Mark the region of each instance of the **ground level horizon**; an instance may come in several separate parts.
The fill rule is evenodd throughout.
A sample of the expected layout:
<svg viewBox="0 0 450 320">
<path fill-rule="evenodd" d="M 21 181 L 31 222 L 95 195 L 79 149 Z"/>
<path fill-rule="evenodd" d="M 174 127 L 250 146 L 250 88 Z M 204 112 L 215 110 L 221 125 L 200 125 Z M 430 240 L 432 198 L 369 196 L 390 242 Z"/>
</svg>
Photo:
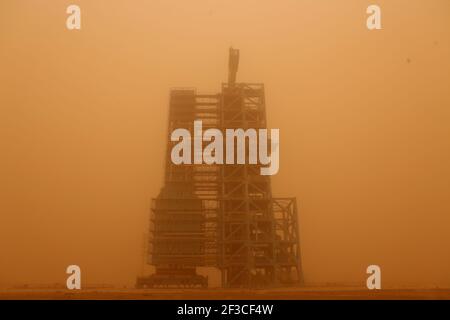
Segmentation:
<svg viewBox="0 0 450 320">
<path fill-rule="evenodd" d="M 287 288 L 256 290 L 238 289 L 118 289 L 83 289 L 79 290 L 27 289 L 0 289 L 0 300 L 316 300 L 350 300 L 354 299 L 361 300 L 419 300 L 423 299 L 442 300 L 450 300 L 450 288 L 446 289 L 393 289 L 371 290 L 360 288 L 306 287 L 294 288 Z"/>
</svg>

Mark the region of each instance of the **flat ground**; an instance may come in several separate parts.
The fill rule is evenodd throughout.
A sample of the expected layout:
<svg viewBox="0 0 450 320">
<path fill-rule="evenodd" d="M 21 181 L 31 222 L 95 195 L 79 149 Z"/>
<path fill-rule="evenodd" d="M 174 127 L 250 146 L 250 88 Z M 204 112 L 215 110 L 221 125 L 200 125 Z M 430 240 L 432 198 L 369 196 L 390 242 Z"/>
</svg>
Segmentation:
<svg viewBox="0 0 450 320">
<path fill-rule="evenodd" d="M 59 300 L 74 299 L 83 299 L 106 300 L 112 299 L 127 300 L 173 300 L 190 300 L 197 299 L 214 300 L 218 299 L 231 300 L 239 300 L 243 299 L 262 300 L 268 299 L 281 300 L 289 300 L 334 299 L 338 300 L 357 299 L 441 299 L 450 300 L 450 289 L 437 289 L 433 290 L 423 289 L 403 289 L 405 290 L 390 289 L 375 291 L 371 291 L 361 288 L 295 288 L 264 290 L 235 290 L 213 289 L 204 290 L 186 289 L 159 289 L 145 290 L 123 289 L 89 289 L 77 291 L 45 289 L 46 290 L 32 289 L 0 289 L 0 300 L 11 299 L 55 299 Z"/>
</svg>

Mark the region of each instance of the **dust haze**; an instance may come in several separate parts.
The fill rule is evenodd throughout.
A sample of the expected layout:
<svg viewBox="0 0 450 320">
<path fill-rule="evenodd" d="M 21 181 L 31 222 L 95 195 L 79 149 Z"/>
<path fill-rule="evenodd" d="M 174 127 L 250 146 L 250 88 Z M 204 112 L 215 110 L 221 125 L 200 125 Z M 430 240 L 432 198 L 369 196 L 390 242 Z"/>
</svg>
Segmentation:
<svg viewBox="0 0 450 320">
<path fill-rule="evenodd" d="M 226 79 L 228 47 L 233 46 L 242 52 L 237 81 L 265 83 L 269 127 L 280 129 L 280 172 L 272 178 L 274 195 L 296 196 L 299 204 L 300 232 L 304 275 L 307 284 L 365 284 L 367 265 L 380 264 L 384 286 L 450 287 L 450 2 L 446 0 L 416 0 L 376 1 L 382 8 L 382 30 L 370 31 L 366 29 L 366 9 L 373 1 L 227 0 L 75 1 L 81 8 L 81 31 L 66 30 L 66 8 L 72 1 L 46 1 L 1 0 L 0 11 L 0 285 L 64 283 L 68 264 L 80 265 L 84 284 L 132 285 L 142 269 L 144 235 L 147 231 L 151 197 L 156 197 L 162 185 L 169 91 L 171 87 L 195 87 L 203 93 L 217 92 Z"/>
</svg>

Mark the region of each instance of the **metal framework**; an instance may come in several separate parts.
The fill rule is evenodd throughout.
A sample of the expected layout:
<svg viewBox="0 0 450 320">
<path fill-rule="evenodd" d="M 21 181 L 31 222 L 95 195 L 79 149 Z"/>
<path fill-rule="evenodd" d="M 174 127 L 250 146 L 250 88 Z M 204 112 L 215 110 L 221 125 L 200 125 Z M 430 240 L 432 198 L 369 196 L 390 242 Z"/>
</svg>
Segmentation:
<svg viewBox="0 0 450 320">
<path fill-rule="evenodd" d="M 177 128 L 188 129 L 194 138 L 194 120 L 202 120 L 204 130 L 209 128 L 230 129 L 262 129 L 267 128 L 264 84 L 235 83 L 239 57 L 238 51 L 230 48 L 229 82 L 222 84 L 221 93 L 214 95 L 197 94 L 195 89 L 173 89 L 170 94 L 169 124 L 165 168 L 165 184 L 157 198 L 153 199 L 149 243 L 149 264 L 155 266 L 156 272 L 150 276 L 138 278 L 137 287 L 207 287 L 207 278 L 196 274 L 196 267 L 206 266 L 219 268 L 222 275 L 222 286 L 230 288 L 240 287 L 251 288 L 301 284 L 302 278 L 296 198 L 272 198 L 270 176 L 260 175 L 260 164 L 189 164 L 176 165 L 171 161 L 170 154 L 175 142 L 170 142 L 170 134 Z"/>
</svg>

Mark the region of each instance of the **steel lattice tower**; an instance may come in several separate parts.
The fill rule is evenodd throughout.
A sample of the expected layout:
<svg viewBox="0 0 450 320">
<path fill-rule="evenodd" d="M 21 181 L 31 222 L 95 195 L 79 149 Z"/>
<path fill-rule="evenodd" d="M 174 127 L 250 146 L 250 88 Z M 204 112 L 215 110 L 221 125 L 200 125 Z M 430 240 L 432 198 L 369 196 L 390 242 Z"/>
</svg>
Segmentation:
<svg viewBox="0 0 450 320">
<path fill-rule="evenodd" d="M 222 286 L 251 288 L 301 284 L 302 278 L 296 198 L 272 198 L 270 176 L 260 175 L 260 164 L 188 164 L 176 165 L 171 162 L 170 153 L 175 143 L 170 141 L 170 134 L 177 128 L 187 129 L 194 138 L 194 120 L 202 120 L 204 131 L 210 128 L 229 129 L 267 129 L 264 84 L 236 83 L 236 75 L 239 59 L 239 51 L 230 48 L 228 83 L 223 83 L 221 93 L 214 95 L 197 94 L 195 89 L 172 89 L 170 95 L 169 122 L 165 172 L 165 184 L 157 198 L 153 200 L 149 244 L 149 264 L 155 266 L 156 272 L 148 277 L 138 278 L 137 287 L 207 287 L 207 278 L 196 274 L 196 267 L 207 266 L 219 268 L 222 275 Z"/>
</svg>

